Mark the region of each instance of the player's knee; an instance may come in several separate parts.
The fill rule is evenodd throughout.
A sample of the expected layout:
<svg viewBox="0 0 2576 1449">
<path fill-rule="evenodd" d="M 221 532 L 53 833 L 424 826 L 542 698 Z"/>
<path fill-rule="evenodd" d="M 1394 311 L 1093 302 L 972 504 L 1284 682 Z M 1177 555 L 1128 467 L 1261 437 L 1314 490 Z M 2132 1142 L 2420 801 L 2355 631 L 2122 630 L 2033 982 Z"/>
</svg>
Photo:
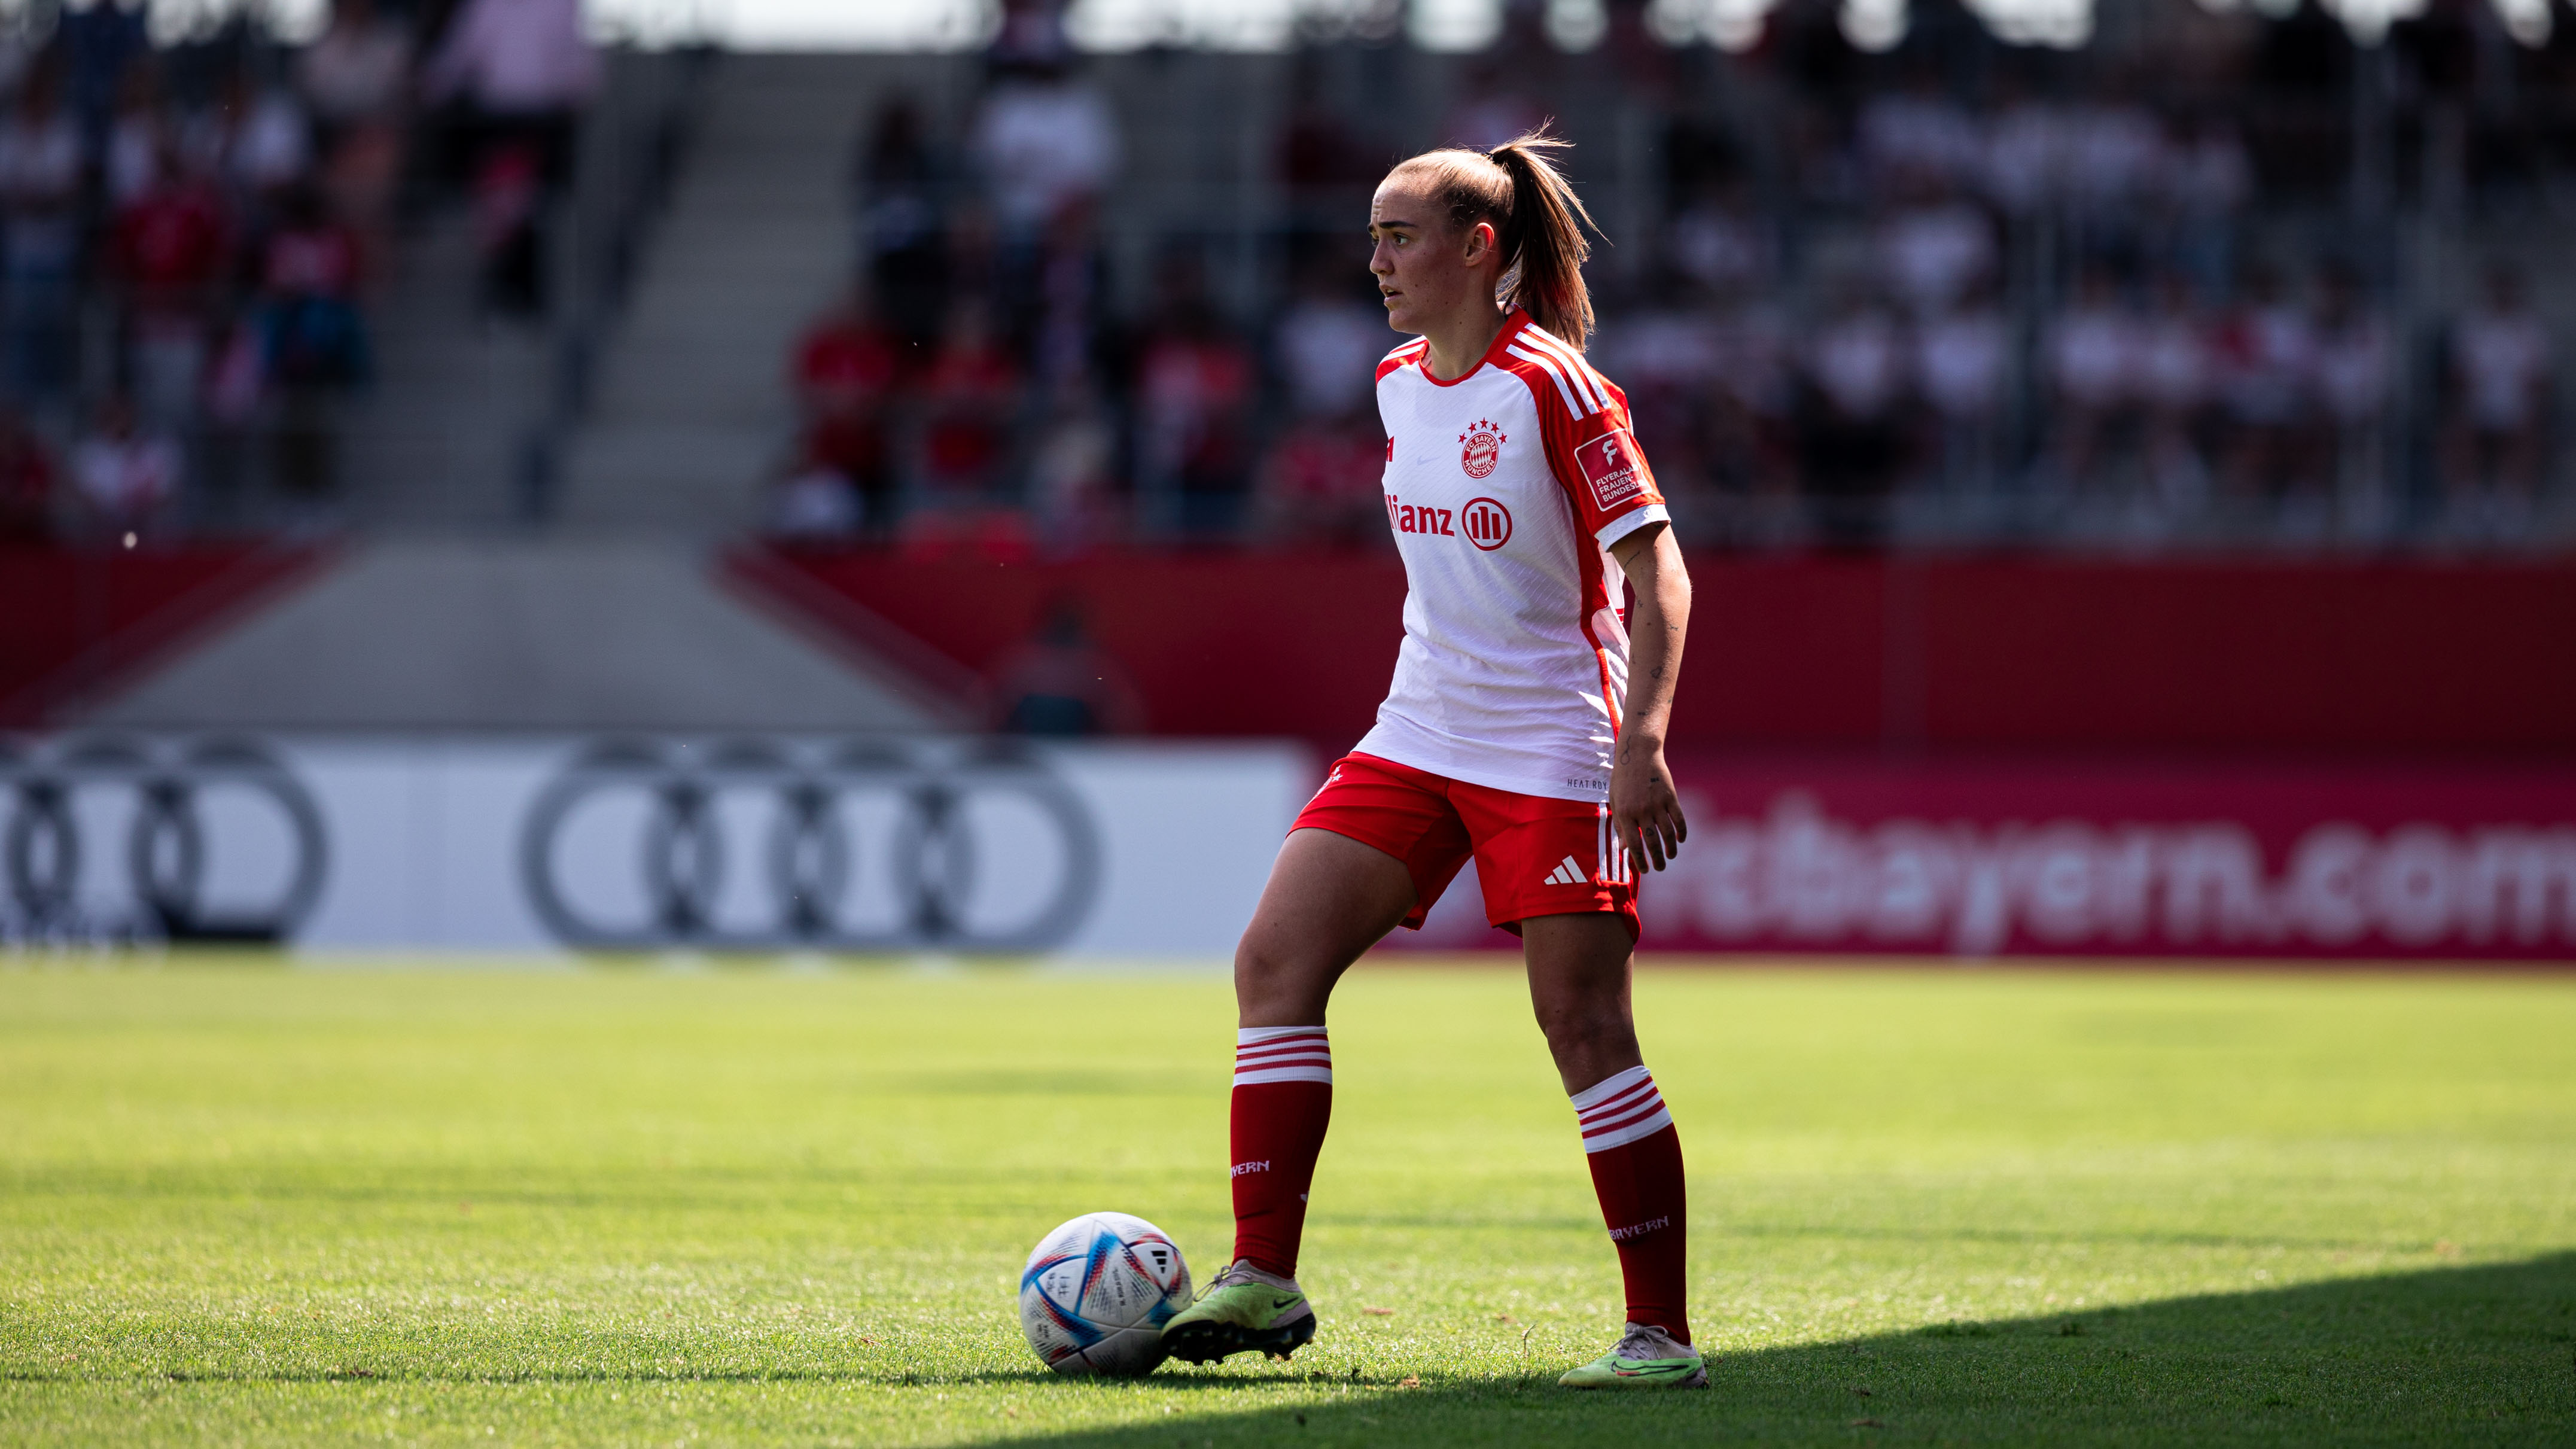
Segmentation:
<svg viewBox="0 0 2576 1449">
<path fill-rule="evenodd" d="M 1282 949 L 1275 943 L 1258 940 L 1248 933 L 1238 946 L 1234 966 L 1234 977 L 1239 1004 L 1250 1007 L 1302 1005 L 1314 996 L 1318 982 L 1329 982 L 1332 973 L 1320 962 L 1305 959 L 1303 953 Z"/>
<path fill-rule="evenodd" d="M 1582 1000 L 1540 1004 L 1537 1010 L 1538 1024 L 1555 1058 L 1588 1057 L 1633 1047 L 1634 1027 L 1616 999 L 1598 1002 Z"/>
</svg>

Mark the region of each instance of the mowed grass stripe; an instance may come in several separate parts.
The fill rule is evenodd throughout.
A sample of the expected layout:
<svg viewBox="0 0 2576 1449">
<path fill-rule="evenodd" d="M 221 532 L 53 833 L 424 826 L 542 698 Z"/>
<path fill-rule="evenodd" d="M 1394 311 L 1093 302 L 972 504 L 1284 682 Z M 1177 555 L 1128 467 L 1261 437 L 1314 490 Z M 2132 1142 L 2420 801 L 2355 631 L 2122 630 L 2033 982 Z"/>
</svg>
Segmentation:
<svg viewBox="0 0 2576 1449">
<path fill-rule="evenodd" d="M 1999 1442 L 2565 1442 L 2576 1416 L 2576 980 L 2544 977 L 1645 971 L 1636 992 L 1648 1057 L 1687 1136 L 1700 1341 L 1721 1355 L 1711 1394 L 1603 1402 L 1554 1391 L 1552 1374 L 1604 1345 L 1619 1319 L 1616 1272 L 1562 1097 L 1512 970 L 1362 968 L 1335 1007 L 1336 1127 L 1317 1181 L 1306 1276 L 1326 1329 L 1292 1364 L 1165 1370 L 1139 1385 L 1054 1381 L 1020 1344 L 1011 1294 L 1022 1255 L 1047 1226 L 1091 1207 L 1140 1212 L 1176 1235 L 1204 1280 L 1228 1249 L 1223 1114 L 1233 1018 L 1222 975 L 900 970 L 313 971 L 183 959 L 159 971 L 0 970 L 0 1442 L 1042 1443 L 1707 1443 L 1729 1438 Z"/>
</svg>

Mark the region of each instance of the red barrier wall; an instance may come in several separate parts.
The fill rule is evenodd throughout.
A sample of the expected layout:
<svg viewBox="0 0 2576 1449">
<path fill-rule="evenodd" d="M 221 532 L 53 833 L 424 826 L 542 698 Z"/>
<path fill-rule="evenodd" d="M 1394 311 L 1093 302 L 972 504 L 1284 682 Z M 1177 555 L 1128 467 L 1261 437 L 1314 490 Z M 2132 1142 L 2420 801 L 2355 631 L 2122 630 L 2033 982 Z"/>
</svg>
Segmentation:
<svg viewBox="0 0 2576 1449">
<path fill-rule="evenodd" d="M 90 692 L 222 622 L 242 606 L 287 581 L 318 558 L 318 551 L 249 544 L 207 544 L 174 549 L 94 552 L 0 546 L 0 725 L 37 725 L 68 700 Z"/>
<path fill-rule="evenodd" d="M 2576 750 L 2576 564 L 2343 564 L 1699 557 L 1691 560 L 1697 600 L 1675 727 L 1676 745 L 2263 751 L 2545 755 Z M 1385 687 L 1401 632 L 1402 568 L 1381 554 L 1118 556 L 1063 563 L 845 553 L 752 553 L 733 561 L 738 576 L 795 600 L 821 592 L 850 602 L 967 669 L 982 672 L 1031 631 L 1045 602 L 1063 593 L 1083 599 L 1099 642 L 1129 666 L 1146 701 L 1151 732 L 1170 735 L 1297 735 L 1335 749 L 1365 731 Z"/>
</svg>

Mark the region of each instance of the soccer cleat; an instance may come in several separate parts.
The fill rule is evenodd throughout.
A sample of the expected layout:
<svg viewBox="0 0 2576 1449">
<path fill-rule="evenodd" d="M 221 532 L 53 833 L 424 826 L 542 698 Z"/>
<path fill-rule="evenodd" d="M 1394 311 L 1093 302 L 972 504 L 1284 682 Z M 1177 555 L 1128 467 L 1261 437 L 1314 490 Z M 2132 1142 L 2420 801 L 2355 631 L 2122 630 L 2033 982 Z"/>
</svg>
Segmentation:
<svg viewBox="0 0 2576 1449">
<path fill-rule="evenodd" d="M 1560 1386 L 1585 1389 L 1704 1388 L 1709 1382 L 1703 1358 L 1697 1351 L 1676 1341 L 1660 1326 L 1627 1323 L 1622 1338 L 1613 1350 L 1599 1359 L 1566 1372 L 1558 1380 Z"/>
<path fill-rule="evenodd" d="M 1318 1321 L 1302 1292 L 1293 1284 L 1238 1262 L 1219 1272 L 1196 1303 L 1173 1317 L 1162 1329 L 1161 1342 L 1170 1356 L 1191 1363 L 1210 1363 L 1245 1350 L 1257 1350 L 1284 1360 L 1314 1337 Z"/>
</svg>

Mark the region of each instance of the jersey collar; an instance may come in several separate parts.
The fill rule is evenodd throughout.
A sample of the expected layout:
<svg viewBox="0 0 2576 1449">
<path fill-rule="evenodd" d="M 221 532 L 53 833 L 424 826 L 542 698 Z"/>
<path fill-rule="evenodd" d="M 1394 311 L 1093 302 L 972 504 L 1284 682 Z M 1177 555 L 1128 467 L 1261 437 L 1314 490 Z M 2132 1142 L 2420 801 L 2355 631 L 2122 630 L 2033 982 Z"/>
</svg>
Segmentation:
<svg viewBox="0 0 2576 1449">
<path fill-rule="evenodd" d="M 1532 322 L 1525 310 L 1516 307 L 1509 312 L 1487 351 L 1468 372 L 1452 379 L 1442 380 L 1429 372 L 1427 347 L 1418 365 L 1421 376 L 1435 387 L 1455 386 L 1479 374 L 1486 366 L 1496 363 L 1507 347 Z"/>
</svg>

